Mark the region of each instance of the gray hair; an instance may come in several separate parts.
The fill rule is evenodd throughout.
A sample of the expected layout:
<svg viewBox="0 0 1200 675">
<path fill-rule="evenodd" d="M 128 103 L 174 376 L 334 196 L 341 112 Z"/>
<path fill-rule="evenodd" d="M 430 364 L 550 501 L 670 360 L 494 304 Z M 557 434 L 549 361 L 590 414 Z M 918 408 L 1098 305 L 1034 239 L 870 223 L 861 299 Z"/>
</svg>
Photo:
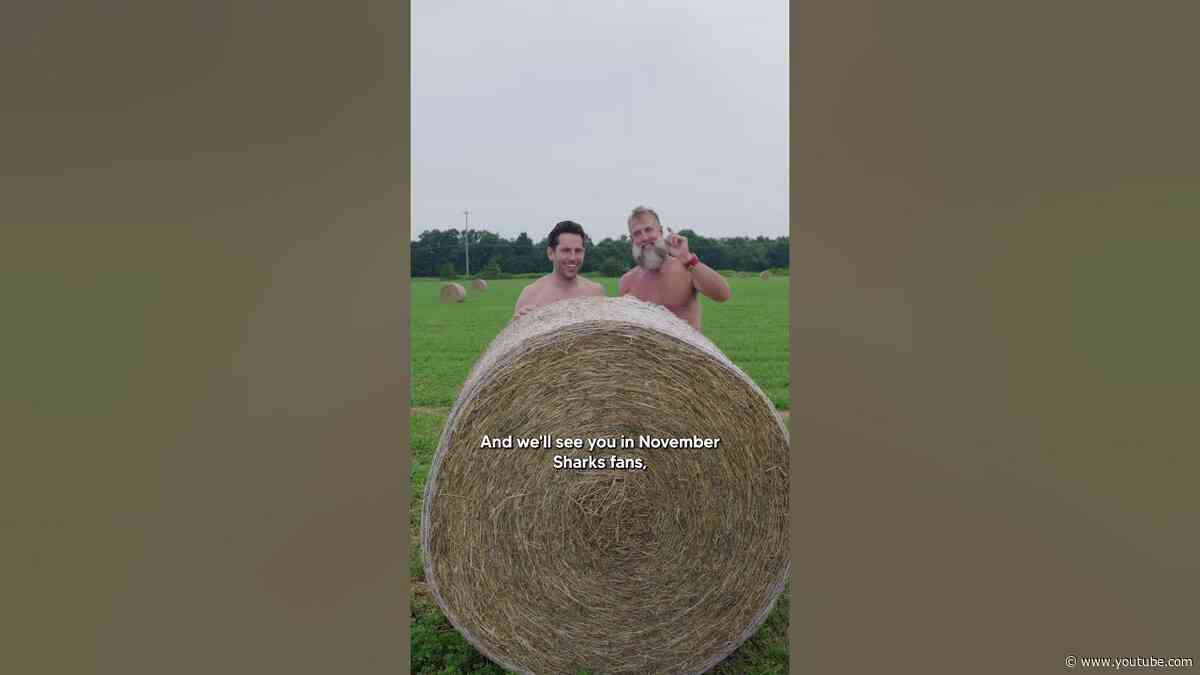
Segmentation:
<svg viewBox="0 0 1200 675">
<path fill-rule="evenodd" d="M 636 219 L 640 216 L 645 215 L 651 215 L 661 230 L 662 227 L 660 219 L 658 215 L 652 208 L 645 206 L 637 206 L 632 212 L 627 221 L 627 227 L 631 227 Z"/>
</svg>

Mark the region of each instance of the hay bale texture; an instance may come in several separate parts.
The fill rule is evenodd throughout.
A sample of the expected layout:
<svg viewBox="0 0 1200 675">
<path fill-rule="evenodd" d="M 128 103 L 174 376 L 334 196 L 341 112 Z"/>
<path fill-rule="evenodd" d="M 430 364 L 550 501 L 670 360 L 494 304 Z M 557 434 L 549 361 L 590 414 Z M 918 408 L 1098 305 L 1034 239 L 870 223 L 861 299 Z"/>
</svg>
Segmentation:
<svg viewBox="0 0 1200 675">
<path fill-rule="evenodd" d="M 466 291 L 460 284 L 454 283 L 447 283 L 442 286 L 440 293 L 441 302 L 446 303 L 456 303 L 463 302 L 466 296 Z"/>
<path fill-rule="evenodd" d="M 476 648 L 503 667 L 520 673 L 699 673 L 714 666 L 754 632 L 767 615 L 788 579 L 789 443 L 786 430 L 765 394 L 706 338 L 664 308 L 626 297 L 567 300 L 542 307 L 508 324 L 477 362 L 449 415 L 427 479 L 421 529 L 426 582 L 446 617 Z M 483 437 L 533 438 L 547 434 L 557 438 L 721 438 L 718 449 L 623 449 L 589 450 L 480 448 Z M 643 458 L 645 470 L 554 469 L 554 455 Z"/>
<path fill-rule="evenodd" d="M 479 291 L 483 291 L 487 289 L 488 286 L 486 281 L 483 279 L 478 279 L 478 278 L 472 281 L 472 288 Z"/>
<path fill-rule="evenodd" d="M 770 270 L 765 270 L 761 272 L 760 277 L 762 279 L 767 279 L 771 278 L 772 274 L 771 274 Z"/>
</svg>

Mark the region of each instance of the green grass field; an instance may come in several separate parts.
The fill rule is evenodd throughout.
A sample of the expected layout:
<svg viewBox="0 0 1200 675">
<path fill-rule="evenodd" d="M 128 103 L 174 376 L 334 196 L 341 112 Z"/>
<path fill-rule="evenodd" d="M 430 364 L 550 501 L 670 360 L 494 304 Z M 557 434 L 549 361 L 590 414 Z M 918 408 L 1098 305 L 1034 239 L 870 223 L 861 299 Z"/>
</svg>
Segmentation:
<svg viewBox="0 0 1200 675">
<path fill-rule="evenodd" d="M 470 646 L 441 614 L 431 597 L 425 592 L 419 539 L 420 517 L 425 480 L 448 412 L 474 363 L 509 320 L 520 291 L 531 279 L 492 280 L 485 292 L 470 290 L 464 303 L 444 304 L 439 301 L 440 279 L 413 279 L 411 299 L 412 413 L 410 424 L 412 448 L 412 502 L 410 506 L 410 574 L 414 589 L 411 600 L 412 672 L 420 674 L 445 673 L 505 673 Z M 734 293 L 727 303 L 714 303 L 703 298 L 702 332 L 755 381 L 782 412 L 790 407 L 788 338 L 789 334 L 788 277 L 778 276 L 765 280 L 756 277 L 727 279 Z M 787 673 L 788 669 L 787 627 L 790 590 L 785 590 L 775 608 L 758 632 L 711 672 L 730 675 Z M 616 297 L 617 278 L 593 278 Z"/>
</svg>

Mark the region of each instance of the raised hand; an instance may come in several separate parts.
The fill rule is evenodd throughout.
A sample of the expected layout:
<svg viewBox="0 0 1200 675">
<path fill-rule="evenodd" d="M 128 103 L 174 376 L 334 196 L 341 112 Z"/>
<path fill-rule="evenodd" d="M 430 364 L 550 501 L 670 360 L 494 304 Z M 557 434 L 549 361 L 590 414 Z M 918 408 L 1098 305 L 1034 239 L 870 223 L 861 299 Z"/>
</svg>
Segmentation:
<svg viewBox="0 0 1200 675">
<path fill-rule="evenodd" d="M 666 239 L 669 255 L 678 258 L 685 259 L 690 257 L 690 252 L 688 247 L 687 238 L 674 233 L 670 228 L 666 228 L 667 235 Z"/>
</svg>

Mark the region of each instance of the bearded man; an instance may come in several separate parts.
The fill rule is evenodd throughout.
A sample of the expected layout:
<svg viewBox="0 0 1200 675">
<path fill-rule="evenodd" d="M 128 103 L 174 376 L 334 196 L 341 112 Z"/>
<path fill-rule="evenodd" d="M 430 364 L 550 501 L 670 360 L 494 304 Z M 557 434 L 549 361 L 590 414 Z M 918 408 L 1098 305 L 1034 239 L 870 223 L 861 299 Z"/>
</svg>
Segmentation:
<svg viewBox="0 0 1200 675">
<path fill-rule="evenodd" d="M 586 235 L 581 225 L 572 221 L 561 221 L 551 231 L 548 238 L 547 255 L 553 266 L 553 271 L 526 287 L 520 295 L 514 311 L 514 318 L 521 316 L 535 308 L 561 300 L 579 297 L 604 297 L 605 291 L 602 285 L 579 276 L 584 259 Z"/>
<path fill-rule="evenodd" d="M 640 206 L 633 210 L 627 222 L 636 266 L 622 277 L 619 284 L 619 295 L 632 295 L 644 301 L 663 305 L 698 331 L 701 324 L 699 293 L 719 303 L 731 298 L 731 288 L 722 276 L 701 262 L 689 251 L 686 238 L 669 231 L 666 237 L 657 213 L 648 207 Z"/>
</svg>

